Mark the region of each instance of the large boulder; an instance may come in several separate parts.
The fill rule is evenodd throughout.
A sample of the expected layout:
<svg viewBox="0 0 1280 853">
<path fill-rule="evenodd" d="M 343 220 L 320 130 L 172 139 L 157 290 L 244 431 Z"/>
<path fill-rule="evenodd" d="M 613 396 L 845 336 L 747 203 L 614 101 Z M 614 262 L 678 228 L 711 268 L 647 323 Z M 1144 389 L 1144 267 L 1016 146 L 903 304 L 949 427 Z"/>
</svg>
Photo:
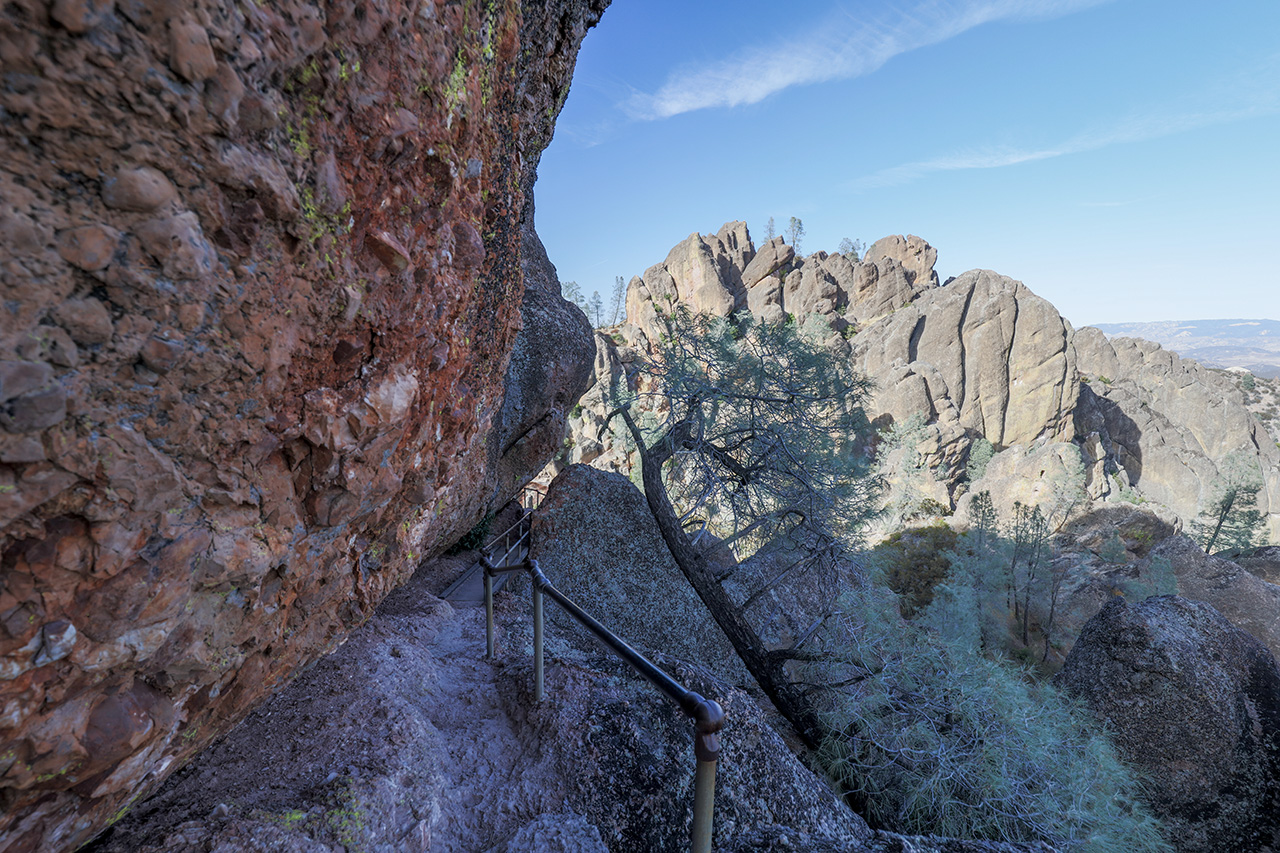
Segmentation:
<svg viewBox="0 0 1280 853">
<path fill-rule="evenodd" d="M 553 584 L 593 616 L 606 620 L 611 630 L 638 647 L 662 650 L 676 657 L 700 664 L 740 684 L 750 680 L 732 647 L 670 555 L 641 491 L 625 476 L 580 464 L 565 468 L 552 483 L 533 523 L 533 556 Z M 590 635 L 557 607 L 550 608 L 550 623 L 588 643 Z"/>
<path fill-rule="evenodd" d="M 1082 701 L 1111 733 L 1120 756 L 1144 773 L 1149 785 L 1149 805 L 1165 823 L 1171 840 L 1180 853 L 1260 849 L 1275 842 L 1280 829 L 1277 772 L 1280 768 L 1280 669 L 1268 648 L 1247 633 L 1233 626 L 1208 604 L 1165 595 L 1132 605 L 1117 597 L 1086 624 L 1055 681 L 1070 694 Z"/>
<path fill-rule="evenodd" d="M 419 0 L 251 3 L 23 2 L 5 5 L 0 154 L 0 294 L 7 305 L 0 340 L 0 758 L 0 848 L 13 851 L 73 849 L 358 625 L 426 556 L 446 548 L 539 467 L 558 439 L 548 439 L 590 363 L 590 331 L 562 323 L 544 346 L 536 327 L 568 315 L 548 277 L 526 296 L 526 199 L 570 78 L 578 45 L 608 0 L 560 0 L 539 4 L 441 4 Z M 523 337 L 529 357 L 508 372 L 512 352 Z"/>
<path fill-rule="evenodd" d="M 1069 345 L 1069 328 L 1051 304 L 1012 279 L 984 270 L 967 272 L 945 286 L 925 291 L 912 303 L 860 332 L 855 340 L 855 357 L 860 368 L 878 384 L 871 412 L 892 414 L 896 421 L 921 411 L 941 428 L 984 436 L 998 448 L 1042 439 L 1061 442 L 1073 439 L 1072 407 L 1078 392 L 1074 354 Z M 916 398 L 929 404 L 922 411 Z"/>
<path fill-rule="evenodd" d="M 1179 596 L 1209 603 L 1236 627 L 1244 630 L 1263 643 L 1274 655 L 1280 655 L 1280 586 L 1263 580 L 1244 568 L 1240 563 L 1217 556 L 1206 555 L 1201 548 L 1186 536 L 1176 536 L 1165 540 L 1154 549 L 1140 568 L 1149 570 L 1153 562 L 1165 561 L 1176 579 Z"/>
</svg>

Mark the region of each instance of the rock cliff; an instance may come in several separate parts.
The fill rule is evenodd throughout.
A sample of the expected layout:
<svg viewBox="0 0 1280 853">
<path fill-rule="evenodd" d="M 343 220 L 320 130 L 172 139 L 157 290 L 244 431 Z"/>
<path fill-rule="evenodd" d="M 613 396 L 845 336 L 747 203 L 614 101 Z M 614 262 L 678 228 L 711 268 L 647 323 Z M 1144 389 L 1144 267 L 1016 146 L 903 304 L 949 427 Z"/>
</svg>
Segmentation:
<svg viewBox="0 0 1280 853">
<path fill-rule="evenodd" d="M 578 45 L 608 0 L 557 0 L 542 4 L 424 0 L 183 4 L 145 0 L 20 0 L 0 10 L 0 292 L 0 818 L 0 851 L 61 850 L 78 846 L 370 614 L 385 595 L 532 475 L 560 440 L 565 414 L 590 372 L 590 330 L 563 300 L 530 223 L 532 179 L 568 87 Z"/>
<path fill-rule="evenodd" d="M 581 415 L 571 426 L 571 448 L 561 459 L 627 472 L 633 462 L 624 444 L 599 433 L 610 389 L 635 384 L 635 371 L 658 332 L 658 312 L 678 303 L 722 317 L 744 308 L 765 322 L 822 320 L 834 334 L 830 345 L 842 349 L 875 384 L 866 412 L 881 429 L 919 414 L 927 420 L 920 449 L 926 456 L 934 481 L 921 487 L 933 499 L 954 508 L 969 487 L 967 465 L 975 440 L 988 440 L 996 453 L 987 484 L 1007 516 L 1014 499 L 1034 502 L 1052 488 L 1055 477 L 1083 468 L 1088 496 L 1103 501 L 1139 496 L 1165 506 L 1184 523 L 1194 520 L 1221 478 L 1220 465 L 1227 455 L 1240 450 L 1257 461 L 1267 480 L 1262 502 L 1272 536 L 1280 535 L 1280 451 L 1248 408 L 1236 382 L 1143 340 L 1107 338 L 1095 328 L 1073 329 L 1048 302 L 1017 281 L 987 270 L 973 270 L 938 285 L 935 249 L 919 237 L 890 236 L 874 243 L 863 258 L 818 252 L 801 258 L 779 237 L 756 249 L 743 222 L 730 222 L 713 235 L 693 234 L 629 285 L 626 323 L 598 334 L 594 385 L 582 399 Z"/>
</svg>

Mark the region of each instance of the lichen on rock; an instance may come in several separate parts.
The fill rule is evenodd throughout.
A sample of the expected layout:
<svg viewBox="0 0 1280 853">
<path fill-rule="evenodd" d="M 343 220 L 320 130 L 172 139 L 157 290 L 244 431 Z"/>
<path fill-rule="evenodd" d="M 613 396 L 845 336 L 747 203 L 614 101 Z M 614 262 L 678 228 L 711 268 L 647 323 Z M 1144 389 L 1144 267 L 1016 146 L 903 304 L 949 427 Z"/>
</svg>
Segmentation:
<svg viewBox="0 0 1280 853">
<path fill-rule="evenodd" d="M 608 0 L 566 0 L 524 8 L 515 0 L 488 3 L 423 0 L 165 4 L 21 0 L 0 10 L 3 130 L 0 134 L 0 288 L 6 303 L 0 330 L 0 670 L 0 850 L 72 850 L 359 623 L 428 556 L 443 549 L 541 467 L 538 450 L 504 460 L 492 451 L 504 401 L 514 393 L 506 368 L 519 336 L 538 323 L 523 317 L 526 204 L 583 36 Z M 589 333 L 571 329 L 580 338 L 549 376 L 533 365 L 513 381 L 542 381 L 545 398 L 524 393 L 524 417 L 540 421 L 558 401 L 575 399 L 591 358 Z"/>
</svg>

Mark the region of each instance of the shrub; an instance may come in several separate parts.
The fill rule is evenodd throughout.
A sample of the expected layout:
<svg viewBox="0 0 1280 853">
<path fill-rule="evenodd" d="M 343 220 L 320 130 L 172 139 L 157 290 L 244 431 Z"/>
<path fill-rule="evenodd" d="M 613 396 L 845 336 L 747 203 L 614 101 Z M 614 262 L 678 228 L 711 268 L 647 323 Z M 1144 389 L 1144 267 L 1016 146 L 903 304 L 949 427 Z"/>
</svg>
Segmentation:
<svg viewBox="0 0 1280 853">
<path fill-rule="evenodd" d="M 825 639 L 834 656 L 810 676 L 814 682 L 837 686 L 827 716 L 830 733 L 821 754 L 825 767 L 871 823 L 898 831 L 1011 842 L 1044 841 L 1061 849 L 1086 853 L 1168 851 L 1158 824 L 1138 801 L 1139 785 L 1101 732 L 1094 730 L 1086 714 L 1048 685 L 1033 683 L 1024 670 L 983 657 L 970 646 L 943 641 L 923 629 L 896 622 L 880 591 L 847 593 Z"/>
<path fill-rule="evenodd" d="M 445 553 L 451 556 L 467 551 L 475 550 L 481 547 L 487 538 L 495 515 L 491 512 L 485 515 L 475 526 L 449 548 Z"/>
<path fill-rule="evenodd" d="M 983 436 L 974 441 L 970 448 L 966 472 L 967 479 L 971 484 L 983 476 L 988 465 L 994 454 L 994 445 Z"/>
<path fill-rule="evenodd" d="M 950 552 L 956 548 L 958 536 L 951 528 L 940 522 L 931 526 L 911 528 L 895 533 L 872 550 L 872 565 L 881 572 L 885 584 L 899 596 L 902 615 L 909 618 L 933 601 L 935 587 L 947 577 L 951 566 Z"/>
</svg>

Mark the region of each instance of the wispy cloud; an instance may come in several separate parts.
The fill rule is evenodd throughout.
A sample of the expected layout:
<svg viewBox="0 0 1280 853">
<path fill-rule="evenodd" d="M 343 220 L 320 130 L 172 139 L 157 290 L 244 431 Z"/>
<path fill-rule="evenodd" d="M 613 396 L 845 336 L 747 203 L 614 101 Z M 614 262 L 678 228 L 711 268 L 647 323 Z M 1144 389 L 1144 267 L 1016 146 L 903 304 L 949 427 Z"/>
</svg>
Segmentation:
<svg viewBox="0 0 1280 853">
<path fill-rule="evenodd" d="M 635 119 L 660 119 L 707 108 L 749 105 L 792 86 L 852 78 L 871 73 L 897 55 L 949 39 L 982 24 L 1002 20 L 1040 19 L 1061 16 L 1112 0 L 927 0 L 894 10 L 877 20 L 865 22 L 846 12 L 830 16 L 803 31 L 780 41 L 745 49 L 724 61 L 688 67 L 672 74 L 656 94 L 640 93 L 630 98 L 623 106 Z"/>
<path fill-rule="evenodd" d="M 967 150 L 928 160 L 912 162 L 884 169 L 853 181 L 851 188 L 856 191 L 902 185 L 936 172 L 998 168 L 1103 149 L 1115 145 L 1147 141 L 1197 129 L 1280 112 L 1280 92 L 1251 87 L 1246 90 L 1237 90 L 1239 104 L 1213 109 L 1159 112 L 1125 118 L 1108 127 L 1082 132 L 1052 146 L 1021 148 L 1003 146 Z"/>
</svg>

